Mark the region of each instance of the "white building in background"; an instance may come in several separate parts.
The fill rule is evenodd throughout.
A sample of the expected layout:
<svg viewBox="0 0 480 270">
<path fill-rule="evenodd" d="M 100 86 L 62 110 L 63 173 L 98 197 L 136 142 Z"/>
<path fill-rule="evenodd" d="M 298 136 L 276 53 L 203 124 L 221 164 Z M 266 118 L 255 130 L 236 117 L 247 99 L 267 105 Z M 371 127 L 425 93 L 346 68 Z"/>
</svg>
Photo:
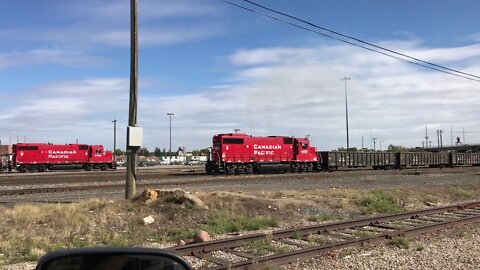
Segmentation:
<svg viewBox="0 0 480 270">
<path fill-rule="evenodd" d="M 186 163 L 186 156 L 174 156 L 168 157 L 169 156 L 165 157 L 161 157 L 161 164 L 182 164 Z"/>
<path fill-rule="evenodd" d="M 191 161 L 202 162 L 204 163 L 207 162 L 207 158 L 206 154 L 204 157 L 203 155 L 195 156 L 191 155 L 189 160 Z"/>
<path fill-rule="evenodd" d="M 203 155 L 196 156 L 190 155 L 192 154 L 188 152 L 186 156 L 172 156 L 171 159 L 171 163 L 170 161 L 170 157 L 162 157 L 160 161 L 160 163 L 164 165 L 171 164 L 201 164 L 206 162 L 207 160 L 207 156 L 201 156 Z"/>
</svg>

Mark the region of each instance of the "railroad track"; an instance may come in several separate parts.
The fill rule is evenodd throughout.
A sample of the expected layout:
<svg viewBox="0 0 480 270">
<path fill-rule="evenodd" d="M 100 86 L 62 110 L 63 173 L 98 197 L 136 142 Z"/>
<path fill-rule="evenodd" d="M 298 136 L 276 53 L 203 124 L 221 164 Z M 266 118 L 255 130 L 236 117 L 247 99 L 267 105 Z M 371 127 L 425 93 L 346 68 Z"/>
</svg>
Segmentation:
<svg viewBox="0 0 480 270">
<path fill-rule="evenodd" d="M 87 185 L 64 186 L 46 187 L 20 188 L 0 190 L 0 197 L 5 196 L 43 194 L 63 193 L 80 191 L 97 190 L 120 189 L 126 188 L 123 180 L 116 183 L 105 184 Z M 194 184 L 205 184 L 222 182 L 226 179 L 234 182 L 239 180 L 233 178 L 227 179 L 227 177 L 218 177 L 209 179 L 193 180 L 189 179 L 160 181 L 150 180 L 147 181 L 143 180 L 137 181 L 137 188 L 148 188 L 169 187 L 173 186 L 176 187 Z"/>
<path fill-rule="evenodd" d="M 196 243 L 173 247 L 168 249 L 188 259 L 193 257 L 209 267 L 201 269 L 217 270 L 222 269 L 260 269 L 275 265 L 280 265 L 305 260 L 329 251 L 351 247 L 359 247 L 367 243 L 374 243 L 402 236 L 409 236 L 427 233 L 458 226 L 480 222 L 480 202 L 469 203 L 409 212 L 335 223 L 309 226 L 292 229 L 274 231 L 270 234 L 261 233 L 211 241 L 203 243 Z"/>
<path fill-rule="evenodd" d="M 125 187 L 125 183 L 118 184 L 103 184 L 95 185 L 73 186 L 56 187 L 36 188 L 10 189 L 8 190 L 0 190 L 0 197 L 5 196 L 12 196 L 16 195 L 20 196 L 22 195 L 45 194 L 62 193 L 83 191 L 96 190 L 121 189 Z M 146 183 L 137 183 L 137 187 L 151 187 L 158 186 L 158 184 Z"/>
</svg>

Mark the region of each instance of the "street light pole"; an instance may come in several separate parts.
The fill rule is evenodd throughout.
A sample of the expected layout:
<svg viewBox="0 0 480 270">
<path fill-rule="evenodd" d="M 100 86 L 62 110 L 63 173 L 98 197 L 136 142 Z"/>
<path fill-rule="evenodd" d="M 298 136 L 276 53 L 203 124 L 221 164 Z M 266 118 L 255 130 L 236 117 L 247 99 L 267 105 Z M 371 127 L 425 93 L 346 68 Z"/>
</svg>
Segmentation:
<svg viewBox="0 0 480 270">
<path fill-rule="evenodd" d="M 114 135 L 113 139 L 114 137 L 113 153 L 114 161 L 116 161 L 116 156 L 115 152 L 116 148 L 116 124 L 117 120 L 115 118 L 112 122 L 114 123 Z"/>
<path fill-rule="evenodd" d="M 348 107 L 347 90 L 347 80 L 351 80 L 351 78 L 349 77 L 345 77 L 340 80 L 343 80 L 345 84 L 345 105 L 346 125 L 347 143 L 347 151 L 349 151 L 349 132 L 348 115 Z"/>
<path fill-rule="evenodd" d="M 170 145 L 169 152 L 169 164 L 171 164 L 171 154 L 172 156 L 171 149 L 171 144 L 172 146 L 171 141 L 172 136 L 171 133 L 172 135 L 171 130 L 171 122 L 172 116 L 175 114 L 171 112 L 167 112 L 168 117 L 169 115 L 170 129 L 169 127 L 170 135 L 170 143 L 169 147 Z"/>
</svg>

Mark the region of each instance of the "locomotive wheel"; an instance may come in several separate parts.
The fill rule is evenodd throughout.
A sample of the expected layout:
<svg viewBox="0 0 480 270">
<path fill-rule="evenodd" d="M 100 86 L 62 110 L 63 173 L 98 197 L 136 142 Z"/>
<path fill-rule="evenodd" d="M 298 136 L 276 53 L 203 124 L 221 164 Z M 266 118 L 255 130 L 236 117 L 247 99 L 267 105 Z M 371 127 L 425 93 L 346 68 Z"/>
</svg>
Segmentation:
<svg viewBox="0 0 480 270">
<path fill-rule="evenodd" d="M 313 170 L 313 166 L 311 164 L 307 164 L 306 167 L 306 172 L 312 172 Z"/>
<path fill-rule="evenodd" d="M 91 171 L 92 170 L 92 166 L 89 164 L 85 165 L 85 168 L 83 168 L 87 171 Z"/>
<path fill-rule="evenodd" d="M 101 166 L 101 170 L 104 171 L 108 170 L 107 169 L 107 165 L 106 164 L 102 164 Z"/>
<path fill-rule="evenodd" d="M 38 167 L 38 171 L 41 172 L 45 172 L 46 170 L 46 166 L 42 165 Z"/>
<path fill-rule="evenodd" d="M 224 169 L 225 175 L 230 175 L 231 173 L 231 171 L 229 167 L 225 167 L 225 171 Z"/>
</svg>

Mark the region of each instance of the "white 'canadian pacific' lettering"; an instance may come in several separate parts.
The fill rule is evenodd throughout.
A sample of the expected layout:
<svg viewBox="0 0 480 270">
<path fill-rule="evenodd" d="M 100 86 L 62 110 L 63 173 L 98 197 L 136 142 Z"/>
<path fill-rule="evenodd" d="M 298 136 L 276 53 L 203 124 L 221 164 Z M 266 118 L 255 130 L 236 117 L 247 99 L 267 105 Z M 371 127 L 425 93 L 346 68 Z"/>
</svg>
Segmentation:
<svg viewBox="0 0 480 270">
<path fill-rule="evenodd" d="M 76 154 L 76 151 L 74 150 L 68 150 L 60 151 L 62 150 L 57 151 L 53 150 L 49 150 L 48 153 L 49 155 L 60 154 Z"/>
<path fill-rule="evenodd" d="M 56 150 L 49 150 L 48 153 L 48 158 L 55 159 L 68 159 L 70 154 L 76 154 L 76 151 L 74 150 L 60 150 L 54 151 Z"/>
<path fill-rule="evenodd" d="M 258 149 L 259 151 L 259 149 L 270 150 L 274 150 L 281 149 L 282 147 L 280 144 L 276 145 L 259 145 L 255 144 L 253 145 L 254 149 Z"/>
<path fill-rule="evenodd" d="M 253 153 L 255 155 L 274 155 L 274 151 L 262 151 L 254 150 Z"/>
<path fill-rule="evenodd" d="M 55 159 L 68 159 L 69 157 L 69 155 L 50 155 L 49 153 L 48 158 Z"/>
</svg>

